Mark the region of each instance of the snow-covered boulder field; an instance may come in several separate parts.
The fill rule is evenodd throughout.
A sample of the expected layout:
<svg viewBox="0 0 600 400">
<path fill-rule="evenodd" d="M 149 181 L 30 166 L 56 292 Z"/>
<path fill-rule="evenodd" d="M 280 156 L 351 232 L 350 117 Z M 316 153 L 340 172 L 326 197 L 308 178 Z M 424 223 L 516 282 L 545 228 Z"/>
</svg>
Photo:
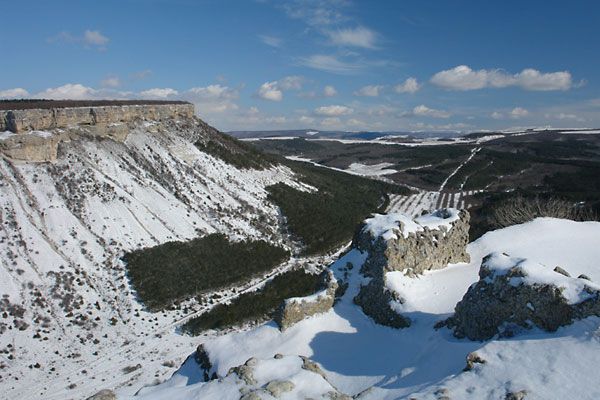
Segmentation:
<svg viewBox="0 0 600 400">
<path fill-rule="evenodd" d="M 490 232 L 467 246 L 471 262 L 453 264 L 438 270 L 426 271 L 415 278 L 398 271 L 387 272 L 388 288 L 406 301 L 396 305 L 397 310 L 411 319 L 411 326 L 400 330 L 376 324 L 352 302 L 367 279 L 359 271 L 369 254 L 354 248 L 330 267 L 341 284 L 348 283 L 347 291 L 330 311 L 303 320 L 283 332 L 272 322 L 251 329 L 204 340 L 203 346 L 211 361 L 211 370 L 220 380 L 201 382 L 202 371 L 192 358 L 170 379 L 160 385 L 146 388 L 137 396 L 128 396 L 125 391 L 116 391 L 120 400 L 141 400 L 209 398 L 227 398 L 224 387 L 232 388 L 234 395 L 241 396 L 240 385 L 226 382 L 237 380 L 228 371 L 243 364 L 250 358 L 272 361 L 277 353 L 296 361 L 298 355 L 306 357 L 318 364 L 328 382 L 340 392 L 359 399 L 516 399 L 600 399 L 596 366 L 600 361 L 600 318 L 591 316 L 559 328 L 554 332 L 547 332 L 534 326 L 508 338 L 497 335 L 484 342 L 456 338 L 449 328 L 434 329 L 435 325 L 453 315 L 454 310 L 471 286 L 477 284 L 482 260 L 490 253 L 505 253 L 519 259 L 528 259 L 527 264 L 562 282 L 563 275 L 555 277 L 554 267 L 560 266 L 574 277 L 584 274 L 593 282 L 581 280 L 583 285 L 592 285 L 600 280 L 600 223 L 541 218 L 528 223 Z M 292 380 L 287 377 L 270 377 L 254 386 L 265 390 L 269 380 Z M 255 377 L 261 375 L 262 364 L 258 363 L 254 370 Z M 315 388 L 322 384 L 321 376 L 314 375 Z M 289 391 L 280 398 L 299 398 Z M 265 365 L 264 375 L 272 373 L 272 368 Z M 564 289 L 564 295 L 581 293 Z M 297 368 L 285 373 L 292 375 Z"/>
</svg>

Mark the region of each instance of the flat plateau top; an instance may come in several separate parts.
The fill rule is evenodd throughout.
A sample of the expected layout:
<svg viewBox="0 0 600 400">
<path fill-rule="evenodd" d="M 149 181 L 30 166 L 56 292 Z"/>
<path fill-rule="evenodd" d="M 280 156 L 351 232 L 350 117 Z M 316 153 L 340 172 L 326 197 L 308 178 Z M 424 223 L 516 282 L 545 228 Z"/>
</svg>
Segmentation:
<svg viewBox="0 0 600 400">
<path fill-rule="evenodd" d="M 192 104 L 185 101 L 144 100 L 55 100 L 33 99 L 28 99 L 26 100 L 0 100 L 0 110 L 15 110 L 38 109 L 64 108 L 83 107 L 114 106 L 137 105 L 163 105 Z"/>
</svg>

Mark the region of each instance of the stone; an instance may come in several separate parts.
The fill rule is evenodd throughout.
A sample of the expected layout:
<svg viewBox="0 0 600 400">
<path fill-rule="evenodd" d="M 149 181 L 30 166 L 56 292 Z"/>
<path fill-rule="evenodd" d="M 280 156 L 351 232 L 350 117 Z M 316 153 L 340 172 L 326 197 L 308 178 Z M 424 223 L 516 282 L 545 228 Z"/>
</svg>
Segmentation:
<svg viewBox="0 0 600 400">
<path fill-rule="evenodd" d="M 520 390 L 522 391 L 514 392 L 510 392 L 506 394 L 505 399 L 506 400 L 522 400 L 526 398 L 527 392 L 526 390 Z"/>
<path fill-rule="evenodd" d="M 334 303 L 338 285 L 337 281 L 330 270 L 327 270 L 322 273 L 322 290 L 313 295 L 301 298 L 294 298 L 285 300 L 280 306 L 274 315 L 274 319 L 282 331 L 287 329 L 296 323 L 310 316 L 317 314 L 326 312 L 331 309 Z"/>
<path fill-rule="evenodd" d="M 266 385 L 266 389 L 272 396 L 276 398 L 280 398 L 283 393 L 289 392 L 293 390 L 295 386 L 293 382 L 289 381 L 274 380 L 270 382 Z"/>
<path fill-rule="evenodd" d="M 484 364 L 487 362 L 482 358 L 475 352 L 472 352 L 467 355 L 466 360 L 466 365 L 463 371 L 470 371 L 474 369 L 475 368 L 475 364 Z"/>
<path fill-rule="evenodd" d="M 466 250 L 469 239 L 468 235 L 470 215 L 466 210 L 459 210 L 457 219 L 451 222 L 451 227 L 449 231 L 444 225 L 437 229 L 430 229 L 426 227 L 420 231 L 408 233 L 407 238 L 400 234 L 395 237 L 385 241 L 383 237 L 375 237 L 363 226 L 358 232 L 353 241 L 353 246 L 363 252 L 368 252 L 368 256 L 360 271 L 365 275 L 372 278 L 367 285 L 362 286 L 358 295 L 354 298 L 354 302 L 361 307 L 364 313 L 373 319 L 376 323 L 396 328 L 404 328 L 409 327 L 411 322 L 409 318 L 401 315 L 393 309 L 390 304 L 394 301 L 402 303 L 403 299 L 397 298 L 386 286 L 386 273 L 394 271 L 400 271 L 409 276 L 417 276 L 427 270 L 444 268 L 450 263 L 469 262 L 470 258 Z M 442 218 L 450 212 L 445 209 L 435 211 L 433 215 Z"/>
<path fill-rule="evenodd" d="M 553 271 L 561 274 L 565 276 L 570 277 L 570 274 L 565 270 L 559 266 L 556 266 Z"/>
<path fill-rule="evenodd" d="M 578 279 L 582 279 L 586 280 L 591 281 L 590 277 L 588 277 L 588 276 L 584 274 L 580 274 L 578 277 Z"/>
<path fill-rule="evenodd" d="M 468 291 L 456 306 L 454 315 L 446 321 L 448 327 L 454 330 L 454 336 L 461 338 L 466 337 L 472 340 L 482 341 L 490 339 L 496 335 L 505 336 L 513 336 L 516 331 L 536 326 L 551 333 L 561 327 L 572 323 L 574 319 L 581 319 L 593 315 L 600 316 L 600 288 L 590 283 L 583 283 L 579 280 L 555 271 L 558 277 L 549 280 L 536 281 L 536 274 L 546 268 L 540 264 L 530 263 L 525 271 L 524 263 L 528 260 L 513 258 L 505 254 L 493 253 L 483 258 L 479 273 L 480 280 L 469 287 Z M 563 294 L 563 288 L 552 283 L 558 281 L 563 285 L 572 285 L 573 290 L 580 290 L 578 297 L 584 299 L 578 302 L 568 301 Z M 523 280 L 526 276 L 528 281 Z"/>
<path fill-rule="evenodd" d="M 117 399 L 116 395 L 112 390 L 104 389 L 93 395 L 87 398 L 86 400 L 115 400 Z"/>
</svg>

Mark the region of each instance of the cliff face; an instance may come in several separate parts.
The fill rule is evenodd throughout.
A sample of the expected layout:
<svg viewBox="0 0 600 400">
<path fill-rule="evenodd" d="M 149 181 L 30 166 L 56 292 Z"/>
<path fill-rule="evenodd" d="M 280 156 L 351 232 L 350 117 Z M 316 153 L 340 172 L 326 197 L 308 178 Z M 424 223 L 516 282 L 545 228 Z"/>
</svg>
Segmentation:
<svg viewBox="0 0 600 400">
<path fill-rule="evenodd" d="M 168 120 L 191 119 L 194 115 L 194 108 L 192 104 L 146 104 L 140 105 L 101 106 L 14 110 L 0 111 L 0 137 L 0 151 L 5 155 L 14 160 L 37 162 L 51 162 L 56 161 L 59 143 L 83 137 L 109 138 L 122 143 L 126 138 L 131 128 L 143 121 L 159 122 Z"/>
<path fill-rule="evenodd" d="M 21 133 L 27 131 L 39 131 L 81 125 L 90 125 L 124 123 L 132 122 L 140 119 L 145 120 L 161 120 L 169 118 L 191 118 L 194 114 L 194 106 L 190 104 L 148 104 L 142 105 L 99 106 L 16 110 L 0 111 L 0 131 L 10 131 L 14 133 Z"/>
</svg>

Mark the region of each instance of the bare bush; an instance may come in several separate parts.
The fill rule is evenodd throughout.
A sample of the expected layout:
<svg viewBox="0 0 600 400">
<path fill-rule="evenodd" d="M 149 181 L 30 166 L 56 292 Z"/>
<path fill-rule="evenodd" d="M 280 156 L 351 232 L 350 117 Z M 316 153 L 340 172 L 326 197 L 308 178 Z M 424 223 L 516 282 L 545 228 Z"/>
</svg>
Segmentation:
<svg viewBox="0 0 600 400">
<path fill-rule="evenodd" d="M 542 198 L 538 197 L 528 198 L 521 196 L 515 196 L 503 202 L 494 209 L 491 216 L 493 224 L 497 227 L 504 227 L 527 222 L 539 217 L 550 217 L 580 221 L 593 220 L 598 220 L 598 217 L 590 208 L 567 201 L 555 198 Z"/>
</svg>

